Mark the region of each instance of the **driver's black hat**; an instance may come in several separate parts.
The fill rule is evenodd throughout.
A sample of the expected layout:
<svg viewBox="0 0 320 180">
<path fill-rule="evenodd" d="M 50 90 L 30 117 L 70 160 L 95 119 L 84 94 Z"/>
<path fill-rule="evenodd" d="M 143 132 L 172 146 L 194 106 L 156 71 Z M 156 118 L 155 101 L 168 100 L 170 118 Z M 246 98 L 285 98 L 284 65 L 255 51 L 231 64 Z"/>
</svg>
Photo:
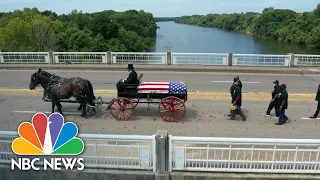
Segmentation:
<svg viewBox="0 0 320 180">
<path fill-rule="evenodd" d="M 278 82 L 280 81 L 276 80 L 274 81 L 273 82 L 273 83 L 278 84 L 280 83 Z"/>
<path fill-rule="evenodd" d="M 132 69 L 130 70 L 134 69 L 133 64 L 128 64 L 127 70 L 128 69 Z"/>
</svg>

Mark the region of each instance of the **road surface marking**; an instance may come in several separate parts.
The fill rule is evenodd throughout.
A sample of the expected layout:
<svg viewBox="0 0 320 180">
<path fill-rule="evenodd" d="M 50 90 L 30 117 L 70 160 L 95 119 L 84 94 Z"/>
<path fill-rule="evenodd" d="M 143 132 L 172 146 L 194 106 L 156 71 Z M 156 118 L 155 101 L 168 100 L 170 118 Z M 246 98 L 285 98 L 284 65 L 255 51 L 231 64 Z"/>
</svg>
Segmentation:
<svg viewBox="0 0 320 180">
<path fill-rule="evenodd" d="M 12 111 L 15 113 L 21 113 L 34 114 L 40 112 L 47 114 L 51 114 L 51 112 L 47 112 L 37 111 Z M 63 111 L 64 114 L 75 115 L 81 115 L 81 113 L 79 112 L 71 112 Z"/>
<path fill-rule="evenodd" d="M 193 99 L 230 99 L 230 93 L 225 91 L 223 92 L 201 91 L 189 91 L 187 96 Z M 38 100 L 42 102 L 41 97 L 43 96 L 43 92 L 33 91 L 26 89 L 4 88 L 0 88 L 0 96 L 5 96 L 9 95 L 18 96 L 38 96 Z M 270 93 L 264 92 L 243 92 L 242 94 L 242 98 L 244 99 L 259 100 L 266 100 L 270 101 Z M 302 101 L 300 100 L 306 101 L 310 101 L 314 102 L 314 97 L 317 95 L 314 93 L 290 93 L 288 97 L 292 100 Z M 95 94 L 104 97 L 102 98 L 108 100 L 109 98 L 113 98 L 117 97 L 117 91 L 114 89 L 95 89 L 94 92 Z"/>
<path fill-rule="evenodd" d="M 214 83 L 232 83 L 235 81 L 211 81 Z M 262 82 L 253 82 L 241 81 L 242 83 L 247 84 L 258 84 Z"/>
<path fill-rule="evenodd" d="M 320 118 L 312 118 L 314 119 L 310 118 L 300 118 L 303 120 L 315 120 L 313 119 L 318 120 L 320 120 Z"/>
<path fill-rule="evenodd" d="M 319 70 L 315 69 L 309 69 L 310 71 L 315 72 L 319 72 Z"/>
</svg>

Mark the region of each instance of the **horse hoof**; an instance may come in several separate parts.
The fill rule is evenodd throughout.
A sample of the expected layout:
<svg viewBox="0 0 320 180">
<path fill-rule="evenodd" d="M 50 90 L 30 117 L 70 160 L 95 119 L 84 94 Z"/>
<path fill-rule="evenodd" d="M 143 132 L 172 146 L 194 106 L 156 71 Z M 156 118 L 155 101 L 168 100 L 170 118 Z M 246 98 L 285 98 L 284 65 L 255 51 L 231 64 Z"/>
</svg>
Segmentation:
<svg viewBox="0 0 320 180">
<path fill-rule="evenodd" d="M 83 109 L 80 107 L 76 110 L 80 110 L 79 111 Z"/>
<path fill-rule="evenodd" d="M 81 114 L 81 117 L 87 117 L 87 114 Z"/>
</svg>

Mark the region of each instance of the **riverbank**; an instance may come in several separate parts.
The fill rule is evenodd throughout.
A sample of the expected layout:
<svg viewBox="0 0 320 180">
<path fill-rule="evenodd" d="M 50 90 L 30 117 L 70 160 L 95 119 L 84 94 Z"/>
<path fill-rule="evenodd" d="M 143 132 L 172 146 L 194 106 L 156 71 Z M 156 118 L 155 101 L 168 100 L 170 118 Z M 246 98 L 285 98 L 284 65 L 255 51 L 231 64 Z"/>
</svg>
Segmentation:
<svg viewBox="0 0 320 180">
<path fill-rule="evenodd" d="M 286 9 L 281 9 L 265 8 L 262 13 L 255 13 L 251 12 L 238 14 L 214 14 L 202 15 L 184 16 L 176 18 L 175 22 L 184 24 L 195 25 L 206 27 L 218 28 L 235 32 L 244 32 L 252 34 L 259 37 L 266 38 L 303 45 L 307 47 L 314 47 L 320 50 L 320 38 L 319 34 L 320 26 L 320 21 L 317 20 L 320 18 L 320 4 L 318 4 L 314 11 L 301 13 Z"/>
<path fill-rule="evenodd" d="M 235 32 L 228 30 L 223 30 L 216 28 L 176 23 L 172 20 L 167 22 L 157 22 L 157 25 L 161 28 L 157 30 L 158 37 L 157 35 L 156 45 L 149 51 L 158 52 L 165 52 L 190 53 L 223 53 L 232 52 L 238 54 L 272 54 L 285 55 L 289 53 L 302 54 L 311 54 L 316 55 L 320 54 L 320 49 L 308 49 L 303 46 L 290 43 L 286 43 L 274 40 L 266 39 L 248 35 L 243 33 Z M 190 34 L 194 34 L 191 37 Z"/>
</svg>

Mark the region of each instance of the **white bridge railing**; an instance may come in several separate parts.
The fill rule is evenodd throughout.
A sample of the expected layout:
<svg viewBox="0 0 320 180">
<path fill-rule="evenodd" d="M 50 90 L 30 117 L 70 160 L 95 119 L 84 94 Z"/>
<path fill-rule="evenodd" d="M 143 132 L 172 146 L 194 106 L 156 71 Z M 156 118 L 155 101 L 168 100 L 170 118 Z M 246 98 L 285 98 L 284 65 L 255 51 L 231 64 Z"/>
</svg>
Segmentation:
<svg viewBox="0 0 320 180">
<path fill-rule="evenodd" d="M 227 138 L 205 137 L 197 137 L 169 136 L 165 133 L 159 133 L 149 136 L 127 135 L 80 134 L 77 136 L 84 141 L 85 151 L 78 157 L 83 157 L 85 161 L 85 167 L 92 168 L 106 168 L 129 169 L 146 170 L 156 172 L 195 171 L 218 172 L 241 172 L 264 173 L 291 173 L 320 174 L 320 139 L 279 139 L 257 138 Z M 12 141 L 18 136 L 17 132 L 11 131 L 0 131 L 0 164 L 11 164 L 11 158 L 15 159 L 21 157 L 14 154 L 11 148 Z M 30 156 L 24 156 L 22 157 L 35 158 Z"/>
<path fill-rule="evenodd" d="M 313 173 L 320 174 L 320 139 L 272 139 L 250 138 L 217 138 L 195 137 L 187 137 L 169 136 L 169 171 L 185 171 L 236 172 L 247 172 L 270 173 Z"/>
<path fill-rule="evenodd" d="M 226 66 L 251 66 L 274 67 L 310 66 L 320 66 L 320 55 L 313 55 L 295 54 L 281 55 L 259 54 L 244 54 L 222 53 L 177 53 L 165 52 L 161 53 L 155 52 L 154 53 L 150 52 L 0 52 L 0 64 L 103 64 L 107 65 L 114 64 L 126 64 L 130 63 L 137 64 L 171 65 L 203 65 Z"/>
<path fill-rule="evenodd" d="M 48 64 L 50 63 L 49 52 L 0 52 L 0 63 L 3 64 L 5 63 L 10 64 Z"/>
<path fill-rule="evenodd" d="M 312 55 L 296 54 L 298 55 L 294 55 L 294 65 L 297 66 L 320 66 L 320 55 Z"/>
<path fill-rule="evenodd" d="M 106 64 L 107 62 L 107 54 L 102 52 L 79 52 L 53 52 L 53 59 L 55 64 L 65 63 L 80 64 Z"/>
<path fill-rule="evenodd" d="M 256 54 L 258 55 L 252 54 L 234 54 L 232 60 L 233 58 L 233 66 L 279 66 L 288 67 L 290 62 L 290 55 L 266 55 Z"/>
<path fill-rule="evenodd" d="M 167 61 L 167 53 L 137 53 L 117 52 L 113 52 L 111 53 L 112 59 L 112 64 L 126 64 L 130 63 L 137 64 L 159 64 L 166 65 Z"/>
<path fill-rule="evenodd" d="M 130 169 L 138 169 L 154 171 L 155 163 L 154 165 L 155 141 L 155 136 L 120 135 L 89 134 L 79 134 L 78 137 L 82 139 L 85 145 L 83 153 L 79 157 L 84 158 L 85 162 L 84 161 L 85 167 L 92 168 L 107 168 Z M 17 132 L 11 131 L 0 131 L 0 164 L 10 164 L 12 158 L 16 160 L 19 156 L 14 154 L 11 148 L 11 144 L 14 139 L 18 136 Z M 30 156 L 24 156 L 30 158 L 34 158 L 36 157 Z M 56 156 L 50 156 L 51 158 Z"/>
<path fill-rule="evenodd" d="M 215 53 L 172 53 L 172 64 L 177 65 L 175 64 L 186 65 L 225 65 L 225 67 L 228 63 L 228 53 L 223 54 Z"/>
</svg>

